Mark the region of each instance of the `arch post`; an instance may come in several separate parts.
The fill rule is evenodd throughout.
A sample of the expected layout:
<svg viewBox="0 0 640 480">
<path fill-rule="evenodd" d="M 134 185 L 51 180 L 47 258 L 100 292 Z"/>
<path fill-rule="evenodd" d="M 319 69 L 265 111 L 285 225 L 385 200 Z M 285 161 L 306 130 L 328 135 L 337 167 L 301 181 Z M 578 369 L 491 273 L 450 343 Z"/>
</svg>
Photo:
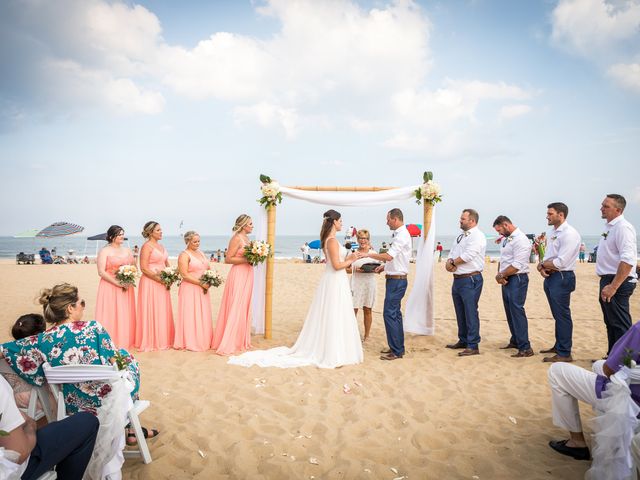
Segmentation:
<svg viewBox="0 0 640 480">
<path fill-rule="evenodd" d="M 267 242 L 272 246 L 271 254 L 266 261 L 265 305 L 265 328 L 264 339 L 272 339 L 272 316 L 273 294 L 274 261 L 275 251 L 275 239 L 276 217 L 276 209 L 275 205 L 269 205 L 267 209 Z"/>
</svg>

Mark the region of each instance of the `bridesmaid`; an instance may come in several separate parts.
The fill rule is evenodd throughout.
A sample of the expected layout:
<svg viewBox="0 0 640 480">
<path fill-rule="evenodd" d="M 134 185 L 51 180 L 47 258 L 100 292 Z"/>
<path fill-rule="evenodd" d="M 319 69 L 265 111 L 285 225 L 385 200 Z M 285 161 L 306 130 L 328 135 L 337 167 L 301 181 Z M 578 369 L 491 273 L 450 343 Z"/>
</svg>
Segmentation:
<svg viewBox="0 0 640 480">
<path fill-rule="evenodd" d="M 212 348 L 220 355 L 231 355 L 251 348 L 250 328 L 251 316 L 251 301 L 253 285 L 253 268 L 243 256 L 244 249 L 249 243 L 248 235 L 253 231 L 253 224 L 251 218 L 247 215 L 243 214 L 238 217 L 232 230 L 235 232 L 230 241 L 225 256 L 225 263 L 232 265 L 226 283 L 218 315 Z"/>
<path fill-rule="evenodd" d="M 129 285 L 121 285 L 115 277 L 117 270 L 123 265 L 136 265 L 130 249 L 123 246 L 124 236 L 124 231 L 120 226 L 112 225 L 108 230 L 106 236 L 107 245 L 100 250 L 97 259 L 97 267 L 100 278 L 96 301 L 95 319 L 104 326 L 117 347 L 130 350 L 134 344 L 136 313 L 134 287 Z"/>
<path fill-rule="evenodd" d="M 199 251 L 200 243 L 200 235 L 194 231 L 189 231 L 184 234 L 184 239 L 186 246 L 185 250 L 178 256 L 178 268 L 182 278 L 178 293 L 178 312 L 174 348 L 196 351 L 208 350 L 211 345 L 213 334 L 212 318 L 210 298 L 208 292 L 209 286 L 201 284 L 199 280 L 203 273 L 209 269 L 209 262 L 203 252 Z"/>
<path fill-rule="evenodd" d="M 156 221 L 149 221 L 143 227 L 142 236 L 147 240 L 140 250 L 140 267 L 142 274 L 138 287 L 138 303 L 135 342 L 135 347 L 140 351 L 166 350 L 172 347 L 174 340 L 174 327 L 170 292 L 160 280 L 160 271 L 170 265 L 167 251 L 159 242 L 162 238 L 162 228 Z"/>
</svg>

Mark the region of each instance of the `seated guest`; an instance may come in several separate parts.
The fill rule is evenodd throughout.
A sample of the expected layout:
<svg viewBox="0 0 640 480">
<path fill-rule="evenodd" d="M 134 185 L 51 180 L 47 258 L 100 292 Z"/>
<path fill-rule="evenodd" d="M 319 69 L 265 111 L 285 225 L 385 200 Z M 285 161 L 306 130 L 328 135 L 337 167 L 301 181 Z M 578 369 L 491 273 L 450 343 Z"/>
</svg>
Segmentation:
<svg viewBox="0 0 640 480">
<path fill-rule="evenodd" d="M 631 358 L 640 365 L 640 321 L 631 327 L 613 346 L 606 361 L 601 360 L 594 363 L 592 372 L 572 364 L 562 362 L 554 363 L 549 370 L 548 375 L 552 396 L 552 415 L 554 424 L 569 431 L 570 438 L 566 440 L 550 441 L 549 446 L 561 454 L 569 456 L 579 460 L 590 460 L 590 454 L 584 436 L 579 413 L 578 400 L 582 401 L 596 407 L 602 398 L 602 393 L 609 381 L 609 377 L 618 371 L 623 363 L 626 356 L 631 354 Z M 640 385 L 633 383 L 630 387 L 632 399 L 640 406 Z"/>
<path fill-rule="evenodd" d="M 42 248 L 38 253 L 40 257 L 42 265 L 43 264 L 52 264 L 53 260 L 51 254 L 47 248 L 43 247 Z"/>
<path fill-rule="evenodd" d="M 0 446 L 5 449 L 3 453 L 6 459 L 17 465 L 10 478 L 37 479 L 55 466 L 58 479 L 81 480 L 93 451 L 99 426 L 98 418 L 88 413 L 81 413 L 47 425 L 37 430 L 34 420 L 20 412 L 14 401 L 11 388 L 4 378 L 0 378 L 0 429 L 9 434 L 0 436 Z"/>
<path fill-rule="evenodd" d="M 53 325 L 40 334 L 0 345 L 0 353 L 19 376 L 30 384 L 42 386 L 45 380 L 42 364 L 48 362 L 53 366 L 73 364 L 91 364 L 100 365 L 113 364 L 118 358 L 121 364 L 125 364 L 135 386 L 131 393 L 132 399 L 137 400 L 140 381 L 138 362 L 125 350 L 117 351 L 109 335 L 102 325 L 95 321 L 82 321 L 86 302 L 80 298 L 77 287 L 67 284 L 59 284 L 50 289 L 43 289 L 38 300 L 43 307 L 45 321 Z M 72 414 L 83 411 L 96 414 L 102 400 L 111 390 L 111 384 L 98 381 L 91 381 L 74 384 L 64 384 L 62 389 L 68 414 Z M 127 436 L 127 443 L 131 444 L 135 443 L 135 435 L 130 430 Z M 148 435 L 152 437 L 159 433 L 155 430 L 149 430 Z"/>
</svg>

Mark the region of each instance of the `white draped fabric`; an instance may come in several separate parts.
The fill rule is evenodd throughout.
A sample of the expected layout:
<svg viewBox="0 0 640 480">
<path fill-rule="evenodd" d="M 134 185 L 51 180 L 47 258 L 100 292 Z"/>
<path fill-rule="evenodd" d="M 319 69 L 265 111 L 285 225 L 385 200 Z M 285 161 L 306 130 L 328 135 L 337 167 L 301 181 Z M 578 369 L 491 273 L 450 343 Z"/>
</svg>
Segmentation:
<svg viewBox="0 0 640 480">
<path fill-rule="evenodd" d="M 640 412 L 640 408 L 632 399 L 629 384 L 632 380 L 635 384 L 640 382 L 640 368 L 632 368 L 622 367 L 618 372 L 610 377 L 611 382 L 606 385 L 606 389 L 602 393 L 602 401 L 599 406 L 598 415 L 593 418 L 592 423 L 593 435 L 592 456 L 593 460 L 591 467 L 585 474 L 585 480 L 618 480 L 636 478 L 632 473 L 633 465 L 633 459 L 631 453 L 631 445 L 638 423 L 637 416 Z"/>
<path fill-rule="evenodd" d="M 435 209 L 430 231 L 426 242 L 420 242 L 416 264 L 416 274 L 413 287 L 410 293 L 404 318 L 404 327 L 406 332 L 429 335 L 434 334 L 433 307 L 433 254 L 435 235 Z M 381 205 L 409 200 L 414 198 L 414 191 L 420 186 L 412 186 L 394 189 L 368 192 L 305 191 L 286 187 L 280 187 L 282 196 L 329 206 L 339 206 L 362 207 Z M 266 267 L 264 263 L 254 268 L 254 287 L 252 299 L 253 319 L 252 323 L 254 334 L 264 333 L 264 304 L 266 281 Z M 256 239 L 266 241 L 267 229 L 267 215 L 265 209 L 261 209 L 260 217 L 256 221 Z"/>
</svg>

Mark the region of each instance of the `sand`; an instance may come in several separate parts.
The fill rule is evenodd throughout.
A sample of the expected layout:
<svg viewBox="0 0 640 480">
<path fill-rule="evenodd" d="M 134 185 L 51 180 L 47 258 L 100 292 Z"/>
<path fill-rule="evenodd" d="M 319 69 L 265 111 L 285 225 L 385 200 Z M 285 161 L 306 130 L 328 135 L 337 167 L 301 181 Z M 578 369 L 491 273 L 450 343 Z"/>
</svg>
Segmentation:
<svg viewBox="0 0 640 480">
<path fill-rule="evenodd" d="M 125 462 L 124 478 L 335 479 L 437 479 L 580 479 L 590 465 L 552 452 L 547 441 L 567 436 L 551 422 L 547 368 L 537 351 L 554 344 L 554 326 L 538 274 L 532 274 L 526 306 L 534 357 L 517 359 L 508 357 L 514 351 L 498 349 L 510 339 L 498 286 L 493 280 L 496 264 L 488 265 L 480 307 L 482 343 L 480 356 L 461 358 L 443 345 L 456 340 L 456 323 L 450 295 L 451 277 L 440 263 L 436 267 L 436 334 L 432 336 L 406 336 L 407 355 L 401 361 L 380 362 L 378 351 L 386 345 L 382 315 L 383 281 L 380 277 L 371 339 L 365 344 L 365 363 L 333 370 L 313 368 L 281 369 L 246 368 L 226 365 L 226 359 L 209 352 L 162 351 L 136 354 L 142 369 L 141 396 L 153 404 L 142 416 L 143 424 L 161 429 L 161 436 L 149 442 L 153 460 L 149 466 L 134 458 Z M 76 284 L 87 303 L 86 319 L 93 316 L 98 279 L 94 265 L 53 265 L 17 266 L 8 260 L 0 262 L 0 341 L 9 340 L 8 329 L 18 315 L 39 310 L 33 300 L 40 288 L 64 281 Z M 252 342 L 257 349 L 292 344 L 296 339 L 323 266 L 289 262 L 276 263 L 273 340 L 254 335 Z M 606 334 L 597 298 L 598 287 L 593 264 L 579 264 L 577 271 L 577 289 L 572 298 L 574 325 L 574 355 L 577 365 L 587 368 L 606 352 Z M 631 297 L 633 318 L 640 316 L 640 292 Z M 222 291 L 213 290 L 212 305 L 215 319 Z M 592 418 L 591 409 L 583 405 L 583 419 Z M 172 291 L 174 310 L 178 302 L 175 287 Z M 219 266 L 225 276 L 229 266 Z M 346 383 L 351 393 L 344 393 Z"/>
</svg>

